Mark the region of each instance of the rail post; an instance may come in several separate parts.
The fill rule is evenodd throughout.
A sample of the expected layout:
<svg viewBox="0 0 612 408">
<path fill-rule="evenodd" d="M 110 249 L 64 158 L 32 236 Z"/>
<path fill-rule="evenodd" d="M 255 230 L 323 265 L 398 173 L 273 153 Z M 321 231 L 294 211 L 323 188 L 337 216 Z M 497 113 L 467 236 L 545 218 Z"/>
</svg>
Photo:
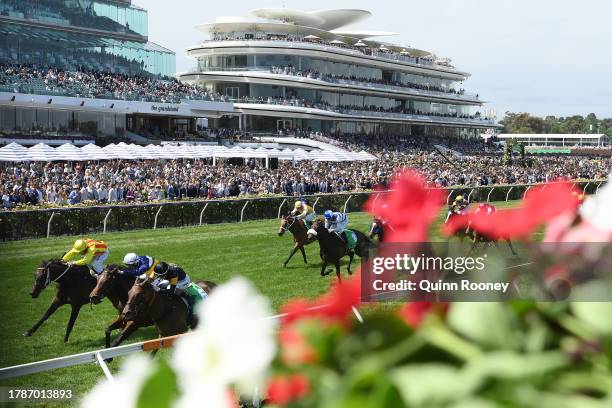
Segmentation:
<svg viewBox="0 0 612 408">
<path fill-rule="evenodd" d="M 248 202 L 247 200 L 242 208 L 241 212 L 240 221 L 242 224 L 243 220 L 244 212 L 246 208 L 251 201 L 249 200 Z"/>
<path fill-rule="evenodd" d="M 106 233 L 107 229 L 107 225 L 108 217 L 109 217 L 112 210 L 112 209 L 113 208 L 109 209 L 103 221 L 103 233 Z"/>
<path fill-rule="evenodd" d="M 514 186 L 511 186 L 509 190 L 508 189 L 505 199 L 506 203 L 507 202 L 509 198 L 509 196 L 511 192 L 514 188 Z"/>
<path fill-rule="evenodd" d="M 472 202 L 470 200 L 471 196 L 476 189 L 474 188 L 473 187 L 470 191 L 470 193 L 468 195 L 467 199 L 468 203 Z"/>
<path fill-rule="evenodd" d="M 533 186 L 528 186 L 524 193 L 523 194 L 523 199 L 526 197 L 527 193 L 531 188 Z"/>
<path fill-rule="evenodd" d="M 52 213 L 48 221 L 47 232 L 47 239 L 50 238 L 51 228 L 51 224 L 53 219 L 56 214 L 56 212 L 52 212 Z"/>
<path fill-rule="evenodd" d="M 286 197 L 281 203 L 279 207 L 278 212 L 277 218 L 280 219 L 281 217 L 281 211 L 283 206 L 287 201 Z"/>
<path fill-rule="evenodd" d="M 200 213 L 199 221 L 199 225 L 201 226 L 203 221 L 203 216 L 205 211 L 210 203 L 208 202 L 207 202 Z"/>
<path fill-rule="evenodd" d="M 155 216 L 154 222 L 154 226 L 153 229 L 155 230 L 157 229 L 158 217 L 162 210 L 163 209 L 163 205 L 160 205 L 160 206 Z"/>
<path fill-rule="evenodd" d="M 312 207 L 314 212 L 315 211 L 317 210 L 315 208 L 320 198 L 320 197 L 321 196 L 317 197 Z"/>
<path fill-rule="evenodd" d="M 95 357 L 102 370 L 106 377 L 111 383 L 115 381 L 106 363 L 99 352 L 95 354 Z"/>
<path fill-rule="evenodd" d="M 376 207 L 376 202 L 378 199 L 380 195 L 380 193 L 377 193 L 375 197 L 374 198 L 372 205 L 372 208 L 376 208 L 375 205 Z"/>
<path fill-rule="evenodd" d="M 345 203 L 343 208 L 343 212 L 346 213 L 346 209 L 349 202 L 353 196 L 354 195 L 349 195 L 349 196 Z"/>
<path fill-rule="evenodd" d="M 490 197 L 492 193 L 495 189 L 495 187 L 491 187 L 491 188 L 487 196 L 487 201 L 489 204 L 490 200 Z"/>
<path fill-rule="evenodd" d="M 584 194 L 588 194 L 587 193 L 588 186 L 592 183 L 590 182 L 586 182 L 588 183 L 584 186 L 583 191 Z"/>
<path fill-rule="evenodd" d="M 454 189 L 451 189 L 450 192 L 447 197 L 446 202 L 447 205 L 450 204 L 450 199 L 454 191 Z"/>
<path fill-rule="evenodd" d="M 596 195 L 600 187 L 603 183 L 604 182 L 599 182 L 595 191 L 595 193 Z"/>
</svg>

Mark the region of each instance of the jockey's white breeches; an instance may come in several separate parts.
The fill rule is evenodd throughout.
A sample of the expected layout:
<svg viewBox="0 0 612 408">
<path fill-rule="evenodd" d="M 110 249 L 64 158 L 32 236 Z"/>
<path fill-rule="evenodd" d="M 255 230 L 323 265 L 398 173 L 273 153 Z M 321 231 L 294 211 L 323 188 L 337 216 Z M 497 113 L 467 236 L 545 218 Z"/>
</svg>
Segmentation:
<svg viewBox="0 0 612 408">
<path fill-rule="evenodd" d="M 108 258 L 109 254 L 109 250 L 106 250 L 105 252 L 99 255 L 93 257 L 93 258 L 90 265 L 90 269 L 91 269 L 97 274 L 98 274 L 102 273 L 105 267 L 104 261 Z"/>
</svg>

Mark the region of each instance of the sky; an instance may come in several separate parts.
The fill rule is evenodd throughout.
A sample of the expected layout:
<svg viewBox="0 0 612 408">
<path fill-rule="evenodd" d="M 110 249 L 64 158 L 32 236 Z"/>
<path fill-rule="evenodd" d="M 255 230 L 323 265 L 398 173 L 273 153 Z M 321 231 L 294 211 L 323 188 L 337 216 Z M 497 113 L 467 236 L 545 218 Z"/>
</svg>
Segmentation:
<svg viewBox="0 0 612 408">
<path fill-rule="evenodd" d="M 506 112 L 527 112 L 540 116 L 552 115 L 561 116 L 594 113 L 599 117 L 612 118 L 612 1 L 606 0 L 427 0 L 385 1 L 363 0 L 176 0 L 170 3 L 162 0 L 132 0 L 136 4 L 149 10 L 149 39 L 175 51 L 177 56 L 177 72 L 186 71 L 196 66 L 195 61 L 186 55 L 185 48 L 206 38 L 207 34 L 194 29 L 196 25 L 211 21 L 220 16 L 243 16 L 255 9 L 283 7 L 302 10 L 315 10 L 335 8 L 357 8 L 371 11 L 373 16 L 346 28 L 398 32 L 397 36 L 385 37 L 384 40 L 433 52 L 438 56 L 451 58 L 454 66 L 473 75 L 462 86 L 469 92 L 478 93 L 487 103 L 486 108 L 496 110 L 499 118 Z"/>
</svg>

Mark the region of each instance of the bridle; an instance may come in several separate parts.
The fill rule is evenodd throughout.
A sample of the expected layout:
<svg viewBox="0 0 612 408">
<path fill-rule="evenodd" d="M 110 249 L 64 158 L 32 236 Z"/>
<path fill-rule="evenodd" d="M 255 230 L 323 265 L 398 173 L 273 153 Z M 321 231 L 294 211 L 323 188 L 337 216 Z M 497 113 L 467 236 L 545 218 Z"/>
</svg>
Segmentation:
<svg viewBox="0 0 612 408">
<path fill-rule="evenodd" d="M 280 229 L 284 231 L 291 230 L 292 225 L 298 220 L 294 217 L 287 217 L 286 219 L 285 217 L 285 222 L 281 225 Z M 291 223 L 289 223 L 289 220 L 291 220 Z M 284 226 L 284 224 L 287 224 L 287 226 Z"/>
<path fill-rule="evenodd" d="M 38 273 L 39 272 L 46 271 L 46 276 L 44 288 L 48 287 L 51 282 L 56 282 L 65 275 L 72 266 L 73 265 L 67 265 L 66 269 L 58 276 L 54 279 L 51 279 L 51 275 L 49 265 L 45 265 L 47 266 L 37 268 Z"/>
</svg>

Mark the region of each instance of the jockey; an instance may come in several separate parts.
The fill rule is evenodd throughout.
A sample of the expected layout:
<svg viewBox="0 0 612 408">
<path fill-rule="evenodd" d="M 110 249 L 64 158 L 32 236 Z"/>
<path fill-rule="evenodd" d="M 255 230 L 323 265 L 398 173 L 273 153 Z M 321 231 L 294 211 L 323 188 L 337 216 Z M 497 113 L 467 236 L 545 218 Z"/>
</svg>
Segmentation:
<svg viewBox="0 0 612 408">
<path fill-rule="evenodd" d="M 131 268 L 123 272 L 127 276 L 137 277 L 143 274 L 150 274 L 154 268 L 159 262 L 157 259 L 147 256 L 139 256 L 134 253 L 129 253 L 124 256 L 123 263 L 127 266 Z"/>
<path fill-rule="evenodd" d="M 72 249 L 63 256 L 62 261 L 66 262 L 70 265 L 88 266 L 96 275 L 102 273 L 105 267 L 104 261 L 108 258 L 109 254 L 108 246 L 104 241 L 91 239 L 79 239 L 75 241 Z M 81 258 L 75 261 L 72 260 L 79 257 Z"/>
<path fill-rule="evenodd" d="M 334 212 L 330 210 L 326 210 L 324 214 L 325 218 L 325 228 L 327 228 L 329 232 L 334 232 L 341 237 L 348 224 L 348 215 L 344 213 L 340 212 Z"/>
<path fill-rule="evenodd" d="M 175 294 L 180 294 L 189 286 L 191 282 L 189 277 L 182 268 L 175 264 L 170 264 L 163 262 L 158 262 L 153 268 L 146 272 L 146 276 L 153 279 L 152 285 L 159 290 Z"/>
<path fill-rule="evenodd" d="M 200 302 L 207 298 L 206 292 L 199 286 L 191 281 L 189 275 L 179 266 L 171 263 L 160 262 L 152 269 L 154 270 L 146 275 L 153 279 L 152 285 L 157 290 L 166 293 L 175 294 L 184 298 L 189 305 L 190 314 L 193 313 L 195 306 Z"/>
<path fill-rule="evenodd" d="M 453 202 L 450 207 L 450 211 L 454 213 L 461 213 L 467 208 L 468 204 L 463 195 L 458 195 Z"/>
<path fill-rule="evenodd" d="M 300 200 L 295 202 L 293 211 L 290 214 L 299 220 L 304 220 L 305 224 L 309 229 L 316 217 L 316 214 L 314 210 L 310 205 L 306 204 Z"/>
</svg>

